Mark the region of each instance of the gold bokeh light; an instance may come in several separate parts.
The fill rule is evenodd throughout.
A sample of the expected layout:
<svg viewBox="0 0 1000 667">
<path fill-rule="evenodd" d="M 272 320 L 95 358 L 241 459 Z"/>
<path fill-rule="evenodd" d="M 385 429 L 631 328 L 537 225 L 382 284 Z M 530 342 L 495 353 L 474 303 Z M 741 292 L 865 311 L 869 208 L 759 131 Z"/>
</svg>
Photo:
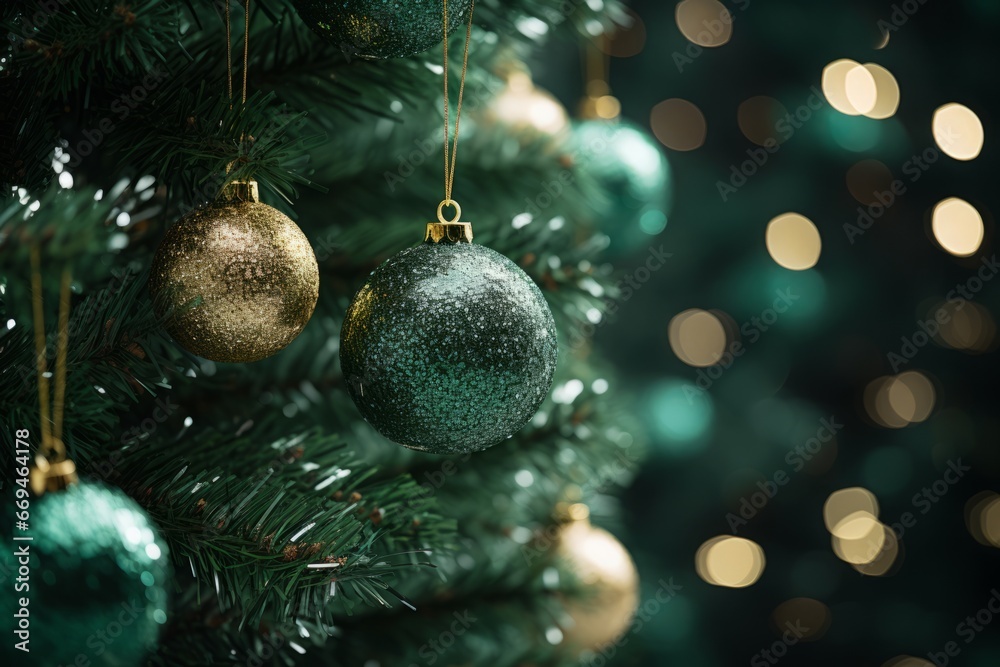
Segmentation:
<svg viewBox="0 0 1000 667">
<path fill-rule="evenodd" d="M 906 655 L 902 655 L 891 659 L 883 664 L 882 667 L 935 667 L 932 662 L 919 658 Z"/>
<path fill-rule="evenodd" d="M 857 63 L 846 72 L 844 83 L 844 90 L 848 102 L 857 114 L 867 115 L 875 108 L 878 96 L 878 88 L 874 77 L 869 69 Z"/>
<path fill-rule="evenodd" d="M 745 588 L 757 582 L 764 571 L 765 565 L 765 558 L 763 549 L 753 541 L 743 538 L 728 536 L 720 536 L 711 539 L 702 544 L 695 556 L 697 574 L 706 582 L 713 585 L 732 588 Z"/>
<path fill-rule="evenodd" d="M 704 116 L 698 107 L 689 101 L 678 98 L 672 98 L 658 104 L 651 110 L 651 127 L 654 134 L 661 143 L 667 147 L 679 151 L 689 151 L 697 149 L 704 144 L 707 132 L 707 126 Z"/>
<path fill-rule="evenodd" d="M 864 395 L 864 406 L 870 418 L 877 424 L 884 427 L 897 429 L 925 421 L 931 414 L 936 403 L 936 393 L 932 381 L 924 374 L 918 371 L 907 371 L 895 376 L 885 376 L 875 379 L 866 387 Z"/>
<path fill-rule="evenodd" d="M 725 5 L 717 0 L 683 0 L 676 5 L 675 16 L 677 26 L 686 39 L 699 46 L 712 48 L 724 45 L 732 38 L 732 17 Z"/>
<path fill-rule="evenodd" d="M 758 145 L 771 147 L 781 143 L 787 138 L 778 131 L 779 123 L 788 113 L 786 108 L 776 99 L 766 96 L 754 96 L 743 101 L 738 108 L 737 115 L 738 126 L 746 138 Z"/>
<path fill-rule="evenodd" d="M 952 197 L 937 203 L 932 214 L 932 231 L 936 241 L 946 251 L 954 256 L 965 257 L 973 255 L 981 246 L 985 233 L 985 228 L 983 220 L 977 209 L 963 199 Z"/>
<path fill-rule="evenodd" d="M 776 607 L 771 616 L 772 626 L 781 634 L 790 627 L 795 626 L 801 635 L 799 640 L 806 641 L 815 641 L 820 639 L 825 635 L 831 624 L 832 618 L 831 612 L 827 605 L 820 601 L 812 598 L 801 597 L 787 600 Z"/>
<path fill-rule="evenodd" d="M 900 101 L 900 89 L 895 77 L 885 68 L 874 63 L 865 63 L 863 67 L 869 72 L 876 87 L 876 101 L 864 115 L 874 119 L 887 119 L 894 115 L 898 109 Z"/>
<path fill-rule="evenodd" d="M 827 530 L 832 533 L 840 523 L 859 512 L 863 512 L 877 518 L 879 514 L 879 505 L 876 497 L 872 492 L 862 487 L 849 487 L 833 492 L 826 500 L 823 510 L 824 520 Z"/>
<path fill-rule="evenodd" d="M 677 314 L 670 322 L 668 328 L 669 343 L 676 356 L 686 364 L 696 367 L 705 367 L 714 365 L 722 359 L 727 343 L 727 336 L 724 325 L 714 313 L 699 309 L 690 309 Z"/>
<path fill-rule="evenodd" d="M 785 213 L 776 217 L 769 222 L 766 230 L 765 239 L 768 251 L 774 261 L 784 268 L 795 270 L 804 270 L 812 268 L 818 262 L 821 252 L 822 244 L 819 232 L 814 223 L 803 215 L 796 213 Z"/>
<path fill-rule="evenodd" d="M 1000 548 L 1000 495 L 991 491 L 986 491 L 975 495 L 967 502 L 965 511 L 967 526 L 971 535 L 980 543 L 989 546 Z"/>
<path fill-rule="evenodd" d="M 849 59 L 839 59 L 828 64 L 824 69 L 822 74 L 821 87 L 823 92 L 831 106 L 836 110 L 847 115 L 861 115 L 849 100 L 847 92 L 847 74 L 860 67 L 860 63 Z"/>
<path fill-rule="evenodd" d="M 984 133 L 983 126 L 978 116 L 969 108 L 957 103 L 949 103 L 938 108 L 934 113 L 932 123 L 933 136 L 937 145 L 944 153 L 957 160 L 964 161 L 975 159 L 981 152 L 984 142 Z"/>
</svg>

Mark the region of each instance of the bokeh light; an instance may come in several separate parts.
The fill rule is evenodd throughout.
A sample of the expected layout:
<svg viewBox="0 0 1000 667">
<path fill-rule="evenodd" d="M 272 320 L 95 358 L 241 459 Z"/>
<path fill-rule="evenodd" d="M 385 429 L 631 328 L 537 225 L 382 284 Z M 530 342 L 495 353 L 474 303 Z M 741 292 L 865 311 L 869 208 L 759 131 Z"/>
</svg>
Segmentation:
<svg viewBox="0 0 1000 667">
<path fill-rule="evenodd" d="M 675 316 L 670 322 L 668 328 L 669 343 L 676 356 L 686 364 L 696 367 L 706 367 L 718 363 L 724 355 L 727 343 L 727 336 L 723 324 L 717 316 L 709 311 L 698 309 L 689 309 Z"/>
<path fill-rule="evenodd" d="M 876 88 L 876 99 L 870 110 L 865 113 L 867 117 L 875 119 L 887 119 L 894 115 L 898 109 L 900 101 L 900 89 L 894 76 L 885 68 L 874 63 L 867 63 L 863 65 L 871 76 Z"/>
<path fill-rule="evenodd" d="M 859 115 L 860 113 L 851 102 L 848 96 L 847 79 L 849 73 L 859 68 L 864 69 L 858 62 L 848 59 L 839 59 L 828 64 L 823 70 L 821 82 L 821 88 L 829 104 L 838 111 L 847 115 Z"/>
<path fill-rule="evenodd" d="M 773 260 L 782 267 L 793 270 L 805 270 L 814 267 L 819 260 L 822 244 L 818 229 L 808 218 L 797 213 L 786 213 L 776 217 L 769 222 L 766 231 L 766 246 Z"/>
<path fill-rule="evenodd" d="M 983 219 L 975 207 L 960 198 L 952 197 L 938 203 L 932 211 L 932 230 L 936 240 L 944 250 L 955 256 L 964 257 L 973 255 L 979 248 L 985 235 L 985 229 Z"/>
<path fill-rule="evenodd" d="M 878 90 L 875 79 L 870 70 L 863 65 L 856 65 L 847 70 L 844 82 L 844 89 L 847 100 L 856 113 L 866 115 L 872 111 L 875 107 L 878 95 Z"/>
<path fill-rule="evenodd" d="M 907 371 L 895 376 L 884 376 L 874 380 L 866 387 L 864 395 L 864 406 L 869 417 L 878 425 L 889 428 L 903 428 L 909 425 L 925 421 L 933 411 L 936 400 L 936 392 L 930 378 L 918 371 Z"/>
<path fill-rule="evenodd" d="M 876 548 L 873 543 L 872 550 L 876 553 L 869 559 L 862 559 L 864 562 L 852 562 L 852 567 L 857 571 L 866 576 L 889 576 L 898 571 L 902 563 L 902 545 L 893 529 L 887 526 L 880 524 L 882 531 L 881 545 Z M 867 555 L 871 555 L 871 551 Z"/>
<path fill-rule="evenodd" d="M 935 339 L 939 344 L 952 349 L 973 353 L 980 353 L 988 351 L 993 348 L 996 335 L 996 324 L 990 312 L 980 304 L 968 301 L 954 302 L 949 301 L 941 304 L 928 314 L 929 318 L 944 320 Z"/>
<path fill-rule="evenodd" d="M 766 96 L 754 96 L 742 102 L 738 108 L 737 117 L 739 128 L 746 138 L 756 144 L 763 146 L 773 146 L 779 144 L 787 138 L 778 131 L 778 124 L 788 113 L 786 108 L 776 99 Z"/>
<path fill-rule="evenodd" d="M 514 72 L 509 75 L 506 88 L 496 97 L 490 111 L 497 119 L 514 127 L 530 127 L 547 134 L 555 134 L 568 126 L 568 116 L 564 107 L 550 93 L 535 87 L 529 75 L 523 72 Z"/>
<path fill-rule="evenodd" d="M 863 512 L 875 517 L 879 516 L 879 504 L 874 494 L 862 487 L 849 487 L 833 492 L 826 500 L 823 509 L 824 522 L 828 531 L 833 533 L 837 526 L 847 518 L 859 512 Z"/>
<path fill-rule="evenodd" d="M 978 116 L 969 108 L 957 103 L 951 103 L 940 107 L 934 113 L 932 124 L 933 135 L 936 143 L 943 152 L 954 159 L 964 161 L 975 159 L 981 152 L 984 142 L 984 133 L 983 126 Z"/>
<path fill-rule="evenodd" d="M 777 606 L 772 613 L 771 618 L 772 625 L 779 635 L 783 633 L 790 627 L 796 627 L 801 634 L 801 641 L 815 641 L 820 639 L 825 635 L 831 624 L 832 616 L 829 608 L 822 602 L 812 598 L 800 597 L 788 600 Z"/>
<path fill-rule="evenodd" d="M 728 9 L 719 0 L 684 0 L 676 5 L 675 15 L 676 23 L 682 34 L 691 42 L 703 47 L 718 47 L 727 43 L 732 35 L 732 17 Z"/>
<path fill-rule="evenodd" d="M 706 582 L 713 585 L 732 588 L 745 588 L 757 582 L 763 573 L 765 566 L 765 557 L 763 549 L 753 541 L 743 538 L 728 536 L 719 536 L 706 541 L 697 551 L 695 559 L 697 573 Z"/>
<path fill-rule="evenodd" d="M 662 440 L 663 445 L 668 452 L 675 455 L 687 455 L 700 449 L 711 426 L 714 415 L 714 406 L 710 393 L 701 390 L 694 384 L 672 379 L 653 386 L 648 392 L 647 407 L 649 418 L 655 434 Z"/>
<path fill-rule="evenodd" d="M 970 498 L 965 507 L 965 516 L 967 528 L 975 540 L 984 545 L 1000 548 L 1000 495 L 992 491 L 984 491 Z"/>
<path fill-rule="evenodd" d="M 882 667 L 935 667 L 932 663 L 926 660 L 906 655 L 902 655 L 889 660 L 882 665 Z"/>
<path fill-rule="evenodd" d="M 864 159 L 852 165 L 847 172 L 846 181 L 849 192 L 860 203 L 867 206 L 880 203 L 875 195 L 891 191 L 893 179 L 892 172 L 884 163 L 876 159 Z"/>
<path fill-rule="evenodd" d="M 707 132 L 707 126 L 704 116 L 698 107 L 689 101 L 678 98 L 672 98 L 658 104 L 651 110 L 651 127 L 654 134 L 661 143 L 667 147 L 679 151 L 689 151 L 697 149 L 704 144 Z"/>
</svg>

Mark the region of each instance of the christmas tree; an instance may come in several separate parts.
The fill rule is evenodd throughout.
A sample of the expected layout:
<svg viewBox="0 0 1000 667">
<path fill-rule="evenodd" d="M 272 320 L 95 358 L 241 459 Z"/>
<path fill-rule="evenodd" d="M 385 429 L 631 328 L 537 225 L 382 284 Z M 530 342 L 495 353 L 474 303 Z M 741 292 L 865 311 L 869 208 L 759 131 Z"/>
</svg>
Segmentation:
<svg viewBox="0 0 1000 667">
<path fill-rule="evenodd" d="M 4 644 L 5 664 L 572 665 L 625 632 L 638 597 L 634 566 L 619 542 L 588 522 L 614 521 L 610 492 L 636 469 L 644 442 L 590 338 L 621 290 L 601 258 L 609 240 L 596 224 L 620 194 L 605 168 L 628 172 L 607 151 L 607 138 L 622 128 L 597 120 L 605 134 L 586 141 L 568 128 L 564 110 L 532 86 L 524 60 L 545 39 L 592 42 L 625 16 L 616 3 L 546 0 L 460 1 L 412 3 L 253 0 L 252 4 L 164 0 L 43 2 L 18 0 L 1 9 L 7 44 L 0 59 L 3 100 L 0 223 L 0 382 L 4 557 Z M 451 83 L 453 137 L 460 79 L 465 98 L 454 189 L 475 229 L 475 242 L 503 254 L 528 275 L 523 289 L 543 294 L 559 339 L 559 358 L 551 388 L 544 372 L 522 380 L 543 392 L 522 419 L 482 447 L 439 446 L 440 455 L 401 447 L 362 419 L 364 388 L 383 379 L 341 369 L 341 332 L 352 298 L 382 261 L 422 240 L 439 195 L 448 121 L 442 114 L 444 90 Z M 173 270 L 200 276 L 231 269 L 193 220 L 213 224 L 226 216 L 246 224 L 244 282 L 256 288 L 252 296 L 189 277 L 184 294 L 159 253 L 182 253 Z M 484 345 L 461 333 L 439 344 L 448 371 L 474 364 Z M 427 392 L 419 407 L 438 420 L 457 403 L 446 391 Z M 488 394 L 463 397 L 486 423 L 504 422 Z M 607 89 L 591 88 L 591 116 L 611 119 Z M 419 308 L 407 323 L 428 333 Z M 252 255 L 273 234 L 273 254 Z M 393 432 L 393 440 L 413 444 L 418 434 Z M 662 197 L 663 173 L 645 197 Z M 485 317 L 517 319 L 519 312 L 484 312 Z M 29 479 L 46 491 L 40 498 L 26 491 Z M 650 201 L 627 202 L 636 218 Z"/>
</svg>

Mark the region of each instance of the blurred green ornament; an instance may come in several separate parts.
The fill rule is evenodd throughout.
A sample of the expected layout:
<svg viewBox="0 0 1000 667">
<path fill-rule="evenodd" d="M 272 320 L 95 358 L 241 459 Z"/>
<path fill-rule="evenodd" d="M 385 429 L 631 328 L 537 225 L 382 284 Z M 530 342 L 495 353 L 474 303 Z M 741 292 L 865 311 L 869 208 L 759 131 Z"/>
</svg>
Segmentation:
<svg viewBox="0 0 1000 667">
<path fill-rule="evenodd" d="M 304 23 L 325 40 L 337 47 L 347 56 L 375 59 L 407 57 L 426 51 L 443 40 L 443 1 L 438 0 L 292 0 Z M 448 0 L 448 28 L 449 34 L 467 20 L 471 0 Z"/>
<path fill-rule="evenodd" d="M 0 612 L 8 629 L 0 654 L 2 664 L 28 666 L 83 665 L 106 667 L 138 665 L 146 653 L 155 648 L 159 629 L 167 620 L 167 583 L 171 574 L 166 547 L 144 510 L 123 492 L 100 484 L 81 482 L 30 501 L 30 518 L 27 532 L 16 531 L 12 537 L 32 536 L 33 540 L 13 540 L 9 534 L 0 561 L 5 572 L 16 572 L 18 577 L 0 599 Z M 18 649 L 17 644 L 30 636 L 29 653 Z"/>
<path fill-rule="evenodd" d="M 340 360 L 351 396 L 364 418 L 384 436 L 406 447 L 439 454 L 478 451 L 498 443 L 525 426 L 549 391 L 557 359 L 557 339 L 553 316 L 538 287 L 514 262 L 490 249 L 473 243 L 470 223 L 428 224 L 426 242 L 402 251 L 378 267 L 352 301 L 341 332 Z"/>
<path fill-rule="evenodd" d="M 573 129 L 572 146 L 576 165 L 582 173 L 595 180 L 606 195 L 598 205 L 594 213 L 598 228 L 610 238 L 609 251 L 612 255 L 625 254 L 642 246 L 666 227 L 667 218 L 672 202 L 672 187 L 669 165 L 653 137 L 628 121 L 595 119 L 578 122 Z"/>
</svg>

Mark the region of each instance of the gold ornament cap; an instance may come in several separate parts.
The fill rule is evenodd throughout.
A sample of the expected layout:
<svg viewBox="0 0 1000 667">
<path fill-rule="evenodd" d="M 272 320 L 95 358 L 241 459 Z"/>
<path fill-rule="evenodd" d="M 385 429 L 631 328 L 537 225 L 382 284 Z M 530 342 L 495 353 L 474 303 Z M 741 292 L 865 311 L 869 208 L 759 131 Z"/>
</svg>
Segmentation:
<svg viewBox="0 0 1000 667">
<path fill-rule="evenodd" d="M 67 459 L 50 463 L 44 456 L 38 455 L 30 472 L 29 478 L 31 487 L 36 496 L 40 496 L 49 491 L 58 491 L 78 482 L 75 463 L 71 460 Z"/>
<path fill-rule="evenodd" d="M 258 183 L 253 179 L 248 181 L 234 181 L 225 185 L 220 195 L 220 200 L 230 202 L 240 202 L 257 203 L 260 201 Z"/>
<path fill-rule="evenodd" d="M 428 222 L 426 225 L 424 241 L 428 243 L 446 243 L 450 244 L 471 243 L 473 239 L 472 226 L 470 222 L 459 222 L 462 212 L 460 205 L 453 200 L 445 199 L 438 205 L 437 212 L 438 222 Z M 443 210 L 446 206 L 454 207 L 456 212 L 452 220 L 445 220 Z"/>
</svg>

